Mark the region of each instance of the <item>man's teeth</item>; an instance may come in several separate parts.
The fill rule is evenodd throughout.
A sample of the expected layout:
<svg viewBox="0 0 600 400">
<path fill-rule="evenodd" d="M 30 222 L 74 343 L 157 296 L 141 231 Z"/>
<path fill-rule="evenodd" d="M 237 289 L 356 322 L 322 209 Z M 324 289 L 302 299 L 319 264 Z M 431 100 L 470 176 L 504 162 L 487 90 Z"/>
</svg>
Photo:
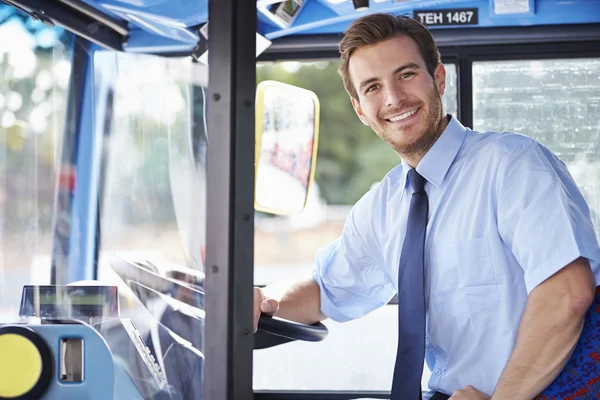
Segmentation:
<svg viewBox="0 0 600 400">
<path fill-rule="evenodd" d="M 396 122 L 404 119 L 416 113 L 417 109 L 410 111 L 395 117 L 388 119 L 392 122 Z"/>
</svg>

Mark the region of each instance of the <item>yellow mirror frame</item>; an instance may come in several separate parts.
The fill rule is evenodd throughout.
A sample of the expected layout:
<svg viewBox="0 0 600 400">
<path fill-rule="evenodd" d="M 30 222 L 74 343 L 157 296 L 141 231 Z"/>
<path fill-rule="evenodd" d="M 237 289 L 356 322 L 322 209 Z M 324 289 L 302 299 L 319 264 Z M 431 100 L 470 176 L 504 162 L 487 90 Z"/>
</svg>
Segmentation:
<svg viewBox="0 0 600 400">
<path fill-rule="evenodd" d="M 314 92 L 295 86 L 275 81 L 264 81 L 259 83 L 256 90 L 255 129 L 255 210 L 267 213 L 281 215 L 292 215 L 300 213 L 305 209 L 311 190 L 314 180 L 318 149 L 320 114 L 320 103 L 318 97 Z M 306 188 L 306 195 L 301 210 L 290 210 L 267 207 L 257 203 L 257 198 L 258 186 L 256 183 L 258 180 L 258 172 L 262 139 L 265 102 L 265 92 L 270 88 L 278 88 L 290 92 L 295 92 L 304 96 L 312 100 L 314 104 L 314 133 L 309 176 Z"/>
</svg>

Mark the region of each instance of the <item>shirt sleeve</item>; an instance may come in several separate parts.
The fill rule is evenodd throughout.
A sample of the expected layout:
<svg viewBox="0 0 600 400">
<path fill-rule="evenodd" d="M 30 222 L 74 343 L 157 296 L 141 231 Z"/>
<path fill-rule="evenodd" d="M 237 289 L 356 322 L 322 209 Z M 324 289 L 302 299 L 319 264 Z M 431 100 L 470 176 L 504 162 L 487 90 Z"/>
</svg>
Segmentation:
<svg viewBox="0 0 600 400">
<path fill-rule="evenodd" d="M 369 249 L 362 237 L 356 224 L 356 214 L 359 208 L 355 205 L 346 221 L 343 232 L 340 238 L 318 251 L 316 259 L 316 267 L 313 273 L 313 277 L 320 287 L 321 303 L 321 310 L 324 315 L 338 322 L 343 322 L 359 318 L 376 309 L 387 304 L 396 292 L 388 274 L 382 264 L 373 255 L 375 249 Z"/>
<path fill-rule="evenodd" d="M 525 282 L 528 294 L 541 283 L 581 256 L 589 260 L 597 282 L 600 275 L 600 251 L 587 204 L 564 163 L 537 142 L 528 141 L 506 153 L 498 168 L 498 225 L 501 236 L 524 271 Z"/>
</svg>

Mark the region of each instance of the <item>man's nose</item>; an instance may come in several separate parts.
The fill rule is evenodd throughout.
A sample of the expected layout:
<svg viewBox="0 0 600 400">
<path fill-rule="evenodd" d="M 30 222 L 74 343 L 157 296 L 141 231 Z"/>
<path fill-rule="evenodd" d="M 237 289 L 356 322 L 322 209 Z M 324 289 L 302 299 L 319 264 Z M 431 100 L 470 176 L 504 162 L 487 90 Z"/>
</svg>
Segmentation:
<svg viewBox="0 0 600 400">
<path fill-rule="evenodd" d="M 406 99 L 406 94 L 400 87 L 396 85 L 397 86 L 391 86 L 387 89 L 386 96 L 386 107 L 392 107 L 396 106 Z"/>
</svg>

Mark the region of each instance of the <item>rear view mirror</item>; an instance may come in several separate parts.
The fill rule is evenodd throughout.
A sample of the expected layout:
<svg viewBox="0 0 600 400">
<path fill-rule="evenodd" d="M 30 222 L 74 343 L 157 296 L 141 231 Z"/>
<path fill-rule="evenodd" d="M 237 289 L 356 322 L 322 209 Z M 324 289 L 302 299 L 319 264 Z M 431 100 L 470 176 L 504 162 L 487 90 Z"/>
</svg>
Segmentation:
<svg viewBox="0 0 600 400">
<path fill-rule="evenodd" d="M 255 210 L 276 214 L 293 214 L 301 212 L 305 207 L 309 192 L 313 182 L 317 150 L 320 105 L 317 97 L 313 92 L 293 86 L 273 81 L 265 81 L 258 84 L 256 104 L 256 165 Z"/>
</svg>

